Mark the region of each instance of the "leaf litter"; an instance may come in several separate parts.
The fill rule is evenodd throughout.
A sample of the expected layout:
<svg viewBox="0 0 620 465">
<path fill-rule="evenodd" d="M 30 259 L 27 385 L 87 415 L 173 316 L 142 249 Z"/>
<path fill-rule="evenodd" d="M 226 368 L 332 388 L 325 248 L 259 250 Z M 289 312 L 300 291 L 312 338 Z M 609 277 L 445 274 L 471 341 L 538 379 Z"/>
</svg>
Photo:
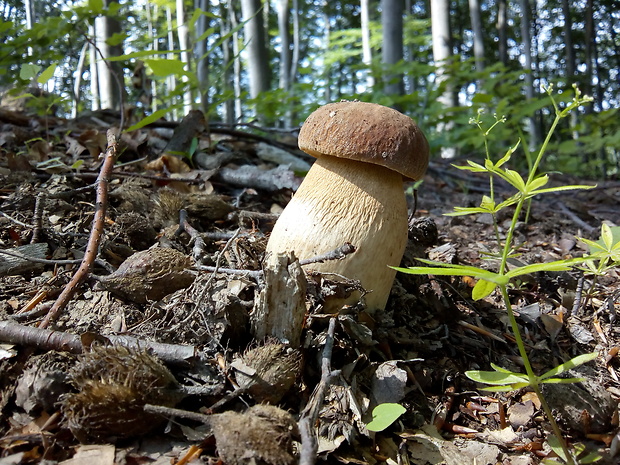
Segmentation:
<svg viewBox="0 0 620 465">
<path fill-rule="evenodd" d="M 231 464 L 252 460 L 283 465 L 294 462 L 304 443 L 295 425 L 322 378 L 321 361 L 331 316 L 317 312 L 329 296 L 349 292 L 356 285 L 324 276 L 307 276 L 304 287 L 307 314 L 299 349 L 251 337 L 252 315 L 264 284 L 261 277 L 264 248 L 273 223 L 299 183 L 298 171 L 312 161 L 295 147 L 295 136 L 266 131 L 211 129 L 194 113 L 189 128 L 157 123 L 122 135 L 123 152 L 110 180 L 110 198 L 98 261 L 48 334 L 36 327 L 82 260 L 93 216 L 94 183 L 106 138 L 102 114 L 74 120 L 27 118 L 3 112 L 0 133 L 4 155 L 0 159 L 0 300 L 1 437 L 2 463 L 39 463 L 44 459 L 67 463 L 96 456 L 99 463 L 165 462 L 202 456 L 226 458 Z M 547 443 L 548 428 L 536 399 L 527 389 L 490 395 L 464 376 L 466 370 L 488 370 L 491 363 L 518 372 L 521 364 L 501 302 L 494 294 L 476 303 L 471 297 L 475 282 L 467 277 L 398 275 L 385 312 L 371 317 L 360 305 L 346 307 L 336 318 L 331 356 L 332 382 L 326 386 L 315 426 L 319 434 L 318 458 L 334 463 L 393 462 L 463 464 L 534 464 L 554 455 Z M 524 275 L 514 282 L 510 294 L 536 372 L 542 373 L 577 355 L 598 350 L 600 358 L 568 375 L 584 378 L 582 383 L 545 385 L 546 394 L 568 440 L 602 455 L 602 463 L 617 463 L 619 332 L 614 322 L 620 294 L 617 270 L 613 269 L 595 282 L 575 271 Z M 475 206 L 484 192 L 485 177 L 460 173 L 442 161 L 433 161 L 419 192 L 403 267 L 418 265 L 416 258 L 493 268 L 495 262 L 480 257 L 495 250 L 495 230 L 483 217 L 446 217 L 454 206 Z M 605 182 L 592 190 L 534 199 L 529 221 L 517 225 L 518 266 L 578 257 L 588 249 L 576 236 L 597 241 L 601 223 L 620 225 L 618 182 Z M 406 412 L 382 432 L 370 433 L 366 427 L 378 402 L 399 402 Z M 139 415 L 135 422 L 124 417 L 148 402 L 242 423 L 227 430 L 222 421 L 157 413 Z M 255 453 L 246 456 L 234 448 L 233 435 L 269 424 L 270 443 L 262 452 L 256 436 L 247 436 Z M 278 404 L 278 411 L 246 409 L 266 401 Z M 181 208 L 197 234 L 179 226 Z M 106 401 L 75 402 L 98 392 Z M 196 138 L 198 150 L 190 159 L 186 152 Z M 499 213 L 500 234 L 510 225 Z M 120 421 L 120 430 L 100 427 Z M 100 389 L 115 385 L 115 394 Z M 143 391 L 157 391 L 145 400 Z M 100 347 L 116 348 L 111 355 Z"/>
</svg>

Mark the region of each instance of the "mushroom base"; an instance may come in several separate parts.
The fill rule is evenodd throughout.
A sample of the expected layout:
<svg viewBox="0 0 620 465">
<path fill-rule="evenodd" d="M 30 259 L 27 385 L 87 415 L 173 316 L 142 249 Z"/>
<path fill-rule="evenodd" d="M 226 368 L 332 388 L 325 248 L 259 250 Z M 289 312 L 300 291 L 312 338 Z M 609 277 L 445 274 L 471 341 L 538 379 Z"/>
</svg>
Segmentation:
<svg viewBox="0 0 620 465">
<path fill-rule="evenodd" d="M 329 252 L 349 241 L 357 250 L 341 260 L 306 265 L 305 269 L 328 273 L 336 273 L 351 279 L 359 280 L 368 293 L 365 298 L 368 309 L 372 311 L 385 308 L 396 272 L 387 266 L 399 266 L 407 241 L 407 207 L 404 193 L 402 176 L 398 173 L 378 165 L 326 156 L 317 159 L 296 193 L 284 210 L 275 225 L 267 246 L 268 260 L 279 252 L 293 251 L 300 260 L 314 257 Z M 361 296 L 353 294 L 345 303 L 355 303 Z"/>
</svg>

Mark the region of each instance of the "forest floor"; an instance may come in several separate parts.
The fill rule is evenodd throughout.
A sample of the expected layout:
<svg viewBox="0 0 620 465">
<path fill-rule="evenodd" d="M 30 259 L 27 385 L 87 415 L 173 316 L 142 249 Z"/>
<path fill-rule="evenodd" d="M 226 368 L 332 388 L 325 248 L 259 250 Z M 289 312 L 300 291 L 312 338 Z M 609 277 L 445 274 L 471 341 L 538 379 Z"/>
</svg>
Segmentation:
<svg viewBox="0 0 620 465">
<path fill-rule="evenodd" d="M 468 370 L 489 370 L 492 363 L 517 372 L 524 370 L 503 303 L 495 293 L 480 301 L 471 300 L 473 281 L 466 277 L 398 275 L 385 312 L 371 316 L 359 305 L 345 307 L 337 315 L 320 313 L 321 305 L 333 292 L 346 292 L 349 284 L 314 275 L 302 279 L 308 311 L 299 350 L 251 337 L 252 315 L 265 284 L 260 271 L 267 237 L 278 215 L 301 180 L 283 162 L 302 172 L 313 159 L 298 151 L 292 134 L 262 132 L 252 127 L 228 129 L 212 126 L 209 138 L 200 115 L 194 112 L 180 125 L 157 123 L 121 136 L 119 162 L 109 177 L 109 196 L 97 261 L 46 331 L 39 326 L 83 259 L 97 205 L 95 183 L 107 145 L 106 131 L 119 122 L 104 111 L 74 120 L 35 117 L 0 109 L 0 464 L 35 463 L 162 464 L 199 462 L 219 457 L 231 465 L 250 462 L 287 465 L 298 459 L 360 464 L 536 464 L 555 455 L 546 441 L 551 431 L 537 397 L 528 389 L 490 394 L 463 374 Z M 577 355 L 598 351 L 599 357 L 569 374 L 585 378 L 581 383 L 546 385 L 544 392 L 568 442 L 600 455 L 602 463 L 619 463 L 618 419 L 620 329 L 614 324 L 620 298 L 617 269 L 595 281 L 577 271 L 531 274 L 510 286 L 510 297 L 535 372 L 543 373 Z M 433 160 L 420 188 L 403 266 L 419 265 L 415 257 L 492 268 L 497 263 L 480 257 L 498 250 L 492 219 L 484 216 L 444 217 L 456 206 L 476 206 L 488 191 L 488 179 Z M 608 181 L 588 191 L 570 191 L 533 200 L 529 219 L 517 227 L 518 265 L 580 257 L 588 249 L 577 237 L 599 240 L 601 223 L 620 225 L 620 183 Z M 372 433 L 366 428 L 374 405 L 399 402 L 407 410 L 383 432 Z M 319 432 L 318 451 L 309 459 L 303 419 Z M 596 183 L 552 175 L 553 185 Z M 502 213 L 498 219 L 500 237 L 505 233 L 511 217 Z M 514 192 L 498 183 L 495 194 L 505 199 Z M 177 154 L 192 152 L 193 167 Z M 276 404 L 284 410 L 252 407 L 266 403 Z M 144 404 L 157 406 L 145 413 Z"/>
</svg>

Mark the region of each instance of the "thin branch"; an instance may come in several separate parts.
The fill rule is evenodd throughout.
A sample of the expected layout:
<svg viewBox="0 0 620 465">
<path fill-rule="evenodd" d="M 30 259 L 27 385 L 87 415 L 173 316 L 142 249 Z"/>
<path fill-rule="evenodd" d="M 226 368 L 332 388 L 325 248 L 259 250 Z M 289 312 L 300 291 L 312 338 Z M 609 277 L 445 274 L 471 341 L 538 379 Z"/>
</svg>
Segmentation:
<svg viewBox="0 0 620 465">
<path fill-rule="evenodd" d="M 63 309 L 71 299 L 76 289 L 86 278 L 98 254 L 100 244 L 104 229 L 105 219 L 108 202 L 108 193 L 109 177 L 117 157 L 117 137 L 114 130 L 110 129 L 107 133 L 108 146 L 104 155 L 104 158 L 97 181 L 95 210 L 91 232 L 85 253 L 81 264 L 71 280 L 63 290 L 46 316 L 40 324 L 40 328 L 46 328 L 59 317 Z"/>
<path fill-rule="evenodd" d="M 301 413 L 298 425 L 301 437 L 301 448 L 299 465 L 315 465 L 318 447 L 318 443 L 314 426 L 318 418 L 320 410 L 323 404 L 326 393 L 333 379 L 340 374 L 340 370 L 331 371 L 331 360 L 333 348 L 336 320 L 337 316 L 333 316 L 330 320 L 321 362 L 321 378 L 319 383 L 314 390 L 308 403 Z"/>
</svg>

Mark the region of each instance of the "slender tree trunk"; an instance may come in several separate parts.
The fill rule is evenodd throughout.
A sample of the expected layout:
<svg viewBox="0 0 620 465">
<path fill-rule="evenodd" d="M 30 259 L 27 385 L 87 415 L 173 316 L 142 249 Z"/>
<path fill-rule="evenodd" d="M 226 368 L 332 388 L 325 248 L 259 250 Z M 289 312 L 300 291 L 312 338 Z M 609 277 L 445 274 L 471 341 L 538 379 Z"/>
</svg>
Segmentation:
<svg viewBox="0 0 620 465">
<path fill-rule="evenodd" d="M 148 30 L 148 36 L 152 44 L 152 48 L 155 52 L 159 50 L 159 45 L 158 40 L 155 36 L 154 22 L 154 18 L 157 18 L 158 12 L 158 6 L 156 5 L 151 6 L 150 2 L 146 2 L 145 7 L 146 7 L 146 11 Z M 150 83 L 151 85 L 150 94 L 150 106 L 153 112 L 157 111 L 158 106 L 157 97 L 157 85 L 156 80 L 152 79 Z"/>
<path fill-rule="evenodd" d="M 280 88 L 286 91 L 290 91 L 290 77 L 291 61 L 290 38 L 289 25 L 290 19 L 289 0 L 278 0 L 277 5 L 278 27 L 281 45 L 279 69 L 279 84 Z"/>
<path fill-rule="evenodd" d="M 121 100 L 121 92 L 124 92 L 124 84 L 122 70 L 118 62 L 107 61 L 107 58 L 122 55 L 123 51 L 122 44 L 111 46 L 105 42 L 116 33 L 121 33 L 121 26 L 118 20 L 105 16 L 100 16 L 95 19 L 96 45 L 99 52 L 97 54 L 97 69 L 99 88 L 99 93 L 101 100 L 101 108 L 106 109 L 120 110 Z M 106 0 L 104 4 L 108 7 L 113 3 L 117 3 L 117 0 Z"/>
<path fill-rule="evenodd" d="M 34 7 L 33 0 L 24 0 L 24 4 L 26 16 L 26 29 L 31 30 L 33 26 L 34 22 Z M 32 56 L 33 52 L 33 48 L 29 46 L 27 49 L 28 56 Z"/>
<path fill-rule="evenodd" d="M 270 87 L 270 79 L 269 56 L 267 46 L 265 42 L 265 30 L 260 0 L 242 0 L 241 3 L 243 17 L 246 22 L 244 28 L 244 40 L 248 54 L 248 69 L 250 85 L 250 97 L 257 98 L 261 92 L 269 91 Z"/>
<path fill-rule="evenodd" d="M 191 68 L 189 49 L 190 51 L 189 28 L 186 22 L 184 2 L 183 0 L 177 0 L 176 3 L 177 25 L 177 31 L 179 43 L 181 51 L 180 55 L 181 61 L 185 64 L 185 68 L 188 72 Z M 184 82 L 186 87 L 183 92 L 184 114 L 185 116 L 192 110 L 193 100 L 192 91 L 189 87 L 187 76 L 183 76 L 182 81 Z"/>
<path fill-rule="evenodd" d="M 506 0 L 498 0 L 498 6 L 497 25 L 496 25 L 498 32 L 499 61 L 506 67 L 508 63 L 507 29 L 507 9 Z"/>
<path fill-rule="evenodd" d="M 402 60 L 404 55 L 403 42 L 403 19 L 404 7 L 403 0 L 381 0 L 382 14 L 383 41 L 382 60 L 385 67 L 384 71 L 385 91 L 386 95 L 399 96 L 404 95 L 403 75 L 400 73 L 395 73 L 392 68 Z"/>
<path fill-rule="evenodd" d="M 202 110 L 206 116 L 209 110 L 209 98 L 208 94 L 209 88 L 209 72 L 207 52 L 207 37 L 198 41 L 195 46 L 196 60 L 196 71 L 198 80 L 200 100 Z M 195 32 L 196 38 L 201 38 L 206 32 L 209 26 L 209 17 L 205 14 L 201 14 L 197 21 Z M 206 13 L 209 13 L 210 2 L 207 0 L 195 0 L 195 7 Z"/>
<path fill-rule="evenodd" d="M 327 0 L 325 0 L 324 4 L 323 15 L 324 28 L 323 41 L 323 50 L 327 51 L 330 47 L 331 24 L 329 15 L 326 13 L 327 9 Z M 325 87 L 325 98 L 328 103 L 332 101 L 331 78 L 331 74 L 330 69 L 324 69 Z"/>
<path fill-rule="evenodd" d="M 234 32 L 232 37 L 233 41 L 234 72 L 233 87 L 234 85 L 235 118 L 242 118 L 243 114 L 243 108 L 241 102 L 241 95 L 242 91 L 241 84 L 241 64 L 239 42 L 240 44 L 238 32 Z M 232 2 L 228 2 L 228 12 L 230 24 L 232 29 L 236 28 L 238 24 L 237 17 Z"/>
<path fill-rule="evenodd" d="M 368 68 L 364 71 L 366 78 L 366 85 L 367 89 L 372 90 L 374 86 L 374 78 L 372 72 L 372 53 L 370 43 L 369 11 L 369 4 L 370 0 L 360 0 L 361 12 L 361 22 L 362 44 L 362 63 Z"/>
<path fill-rule="evenodd" d="M 290 81 L 293 85 L 297 80 L 297 74 L 299 63 L 300 49 L 301 45 L 300 40 L 299 4 L 299 0 L 292 0 L 293 10 L 293 39 L 292 56 L 290 70 Z"/>
<path fill-rule="evenodd" d="M 234 85 L 234 53 L 232 50 L 232 41 L 230 37 L 230 32 L 233 28 L 229 12 L 230 5 L 227 5 L 222 2 L 219 6 L 220 8 L 220 18 L 221 16 L 220 27 L 221 35 L 224 39 L 222 43 L 223 71 L 224 74 L 222 82 L 223 90 L 224 95 L 230 95 Z M 224 100 L 223 104 L 224 122 L 231 126 L 235 123 L 235 99 L 229 97 Z"/>
<path fill-rule="evenodd" d="M 82 78 L 84 71 L 85 64 L 89 49 L 89 42 L 85 41 L 80 53 L 76 70 L 74 74 L 75 78 L 73 89 L 73 101 L 71 117 L 74 118 L 78 115 L 78 108 L 81 97 L 81 90 Z"/>
<path fill-rule="evenodd" d="M 475 60 L 476 70 L 478 73 L 482 73 L 484 69 L 484 52 L 483 31 L 480 6 L 479 0 L 469 0 L 469 7 L 473 36 L 473 47 Z"/>
<path fill-rule="evenodd" d="M 99 60 L 94 43 L 89 43 L 89 60 L 90 78 L 91 100 L 91 110 L 96 111 L 101 108 L 100 101 L 98 70 L 97 62 Z M 96 36 L 96 29 L 94 24 L 89 27 L 89 36 L 95 38 Z"/>
<path fill-rule="evenodd" d="M 587 0 L 586 6 L 585 31 L 585 64 L 586 86 L 585 93 L 593 96 L 593 81 L 594 75 L 593 68 L 594 44 L 595 40 L 593 10 L 594 12 L 593 0 Z M 587 113 L 593 111 L 593 105 L 589 105 L 586 108 Z"/>
<path fill-rule="evenodd" d="M 566 70 L 566 80 L 565 87 L 568 89 L 576 80 L 576 60 L 572 37 L 573 33 L 572 29 L 572 19 L 569 0 L 562 0 L 562 8 L 564 19 L 563 29 L 564 35 Z M 576 128 L 578 121 L 578 111 L 571 111 L 569 118 L 569 122 L 572 132 L 572 136 L 574 140 L 578 139 L 579 135 L 575 128 Z"/>
<path fill-rule="evenodd" d="M 443 89 L 437 100 L 446 108 L 457 107 L 457 102 L 455 93 L 451 84 L 447 79 L 446 67 L 452 54 L 451 37 L 449 17 L 450 10 L 448 0 L 431 0 L 431 17 L 433 52 L 433 56 L 436 68 L 435 73 L 435 84 L 438 89 Z M 453 158 L 456 154 L 456 150 L 452 147 L 442 147 L 440 155 L 444 158 Z M 439 123 L 438 128 L 438 132 L 447 132 L 451 131 L 454 125 L 451 121 Z"/>
<path fill-rule="evenodd" d="M 532 60 L 533 62 L 532 51 L 531 24 L 531 13 L 529 0 L 520 0 L 522 12 L 521 23 L 521 31 L 523 43 L 524 68 L 526 72 L 525 75 L 525 91 L 526 97 L 529 101 L 534 98 L 534 82 L 532 70 Z M 536 118 L 534 114 L 527 118 L 529 131 L 530 142 L 529 147 L 531 151 L 535 150 L 539 143 L 538 127 L 536 123 Z"/>
<path fill-rule="evenodd" d="M 173 17 L 172 13 L 172 9 L 166 5 L 167 34 L 168 44 L 168 50 L 175 50 Z M 169 96 L 172 93 L 176 87 L 176 79 L 173 73 L 166 78 L 167 92 Z M 176 106 L 172 111 L 172 120 L 178 120 L 178 112 Z M 167 57 L 171 60 L 175 59 L 174 53 L 170 52 Z"/>
</svg>

